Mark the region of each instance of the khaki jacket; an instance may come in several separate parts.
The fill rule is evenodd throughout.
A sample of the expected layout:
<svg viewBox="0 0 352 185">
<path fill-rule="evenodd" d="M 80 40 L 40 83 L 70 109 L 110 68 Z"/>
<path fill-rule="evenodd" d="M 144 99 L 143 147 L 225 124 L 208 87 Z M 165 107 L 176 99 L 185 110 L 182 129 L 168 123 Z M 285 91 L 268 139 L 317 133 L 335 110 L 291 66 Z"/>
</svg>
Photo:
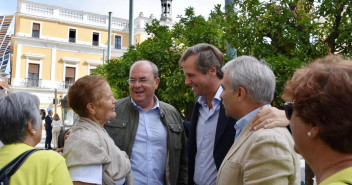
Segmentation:
<svg viewBox="0 0 352 185">
<path fill-rule="evenodd" d="M 283 127 L 281 127 L 270 129 L 261 129 L 257 131 L 250 131 L 251 120 L 244 128 L 239 136 L 234 143 L 225 157 L 219 169 L 217 180 L 217 185 L 296 185 L 300 185 L 300 161 L 293 148 L 294 143 L 291 135 L 287 129 Z"/>
</svg>

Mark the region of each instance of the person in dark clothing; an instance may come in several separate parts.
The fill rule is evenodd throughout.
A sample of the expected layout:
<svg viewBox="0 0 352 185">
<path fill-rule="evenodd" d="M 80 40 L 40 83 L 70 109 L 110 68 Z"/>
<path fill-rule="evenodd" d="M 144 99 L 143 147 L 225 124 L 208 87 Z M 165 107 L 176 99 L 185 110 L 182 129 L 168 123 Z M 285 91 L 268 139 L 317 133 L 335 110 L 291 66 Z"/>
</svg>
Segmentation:
<svg viewBox="0 0 352 185">
<path fill-rule="evenodd" d="M 52 126 L 51 124 L 53 119 L 52 118 L 53 113 L 51 108 L 48 108 L 48 114 L 45 118 L 45 124 L 46 136 L 45 145 L 45 149 L 52 149 L 51 145 L 52 137 Z"/>
</svg>

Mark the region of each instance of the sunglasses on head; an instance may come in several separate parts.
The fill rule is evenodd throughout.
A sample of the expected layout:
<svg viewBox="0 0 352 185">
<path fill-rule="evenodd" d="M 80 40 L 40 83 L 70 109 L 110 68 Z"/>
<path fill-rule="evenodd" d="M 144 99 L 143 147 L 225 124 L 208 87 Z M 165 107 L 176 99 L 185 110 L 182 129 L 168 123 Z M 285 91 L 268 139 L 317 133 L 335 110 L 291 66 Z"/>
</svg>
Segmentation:
<svg viewBox="0 0 352 185">
<path fill-rule="evenodd" d="M 292 116 L 293 112 L 293 107 L 294 103 L 292 102 L 287 102 L 284 104 L 284 108 L 287 119 L 290 120 Z"/>
</svg>

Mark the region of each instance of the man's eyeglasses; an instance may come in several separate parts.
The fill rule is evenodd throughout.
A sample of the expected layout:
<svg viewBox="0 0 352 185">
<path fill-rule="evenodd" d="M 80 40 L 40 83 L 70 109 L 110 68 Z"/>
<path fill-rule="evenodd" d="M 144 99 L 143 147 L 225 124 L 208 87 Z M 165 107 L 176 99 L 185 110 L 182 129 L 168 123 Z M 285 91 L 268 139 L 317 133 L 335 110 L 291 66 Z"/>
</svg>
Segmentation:
<svg viewBox="0 0 352 185">
<path fill-rule="evenodd" d="M 293 112 L 293 108 L 294 104 L 293 102 L 287 102 L 284 104 L 284 108 L 287 119 L 290 120 L 292 116 Z"/>
<path fill-rule="evenodd" d="M 137 83 L 138 81 L 141 85 L 142 84 L 148 83 L 151 79 L 144 78 L 142 79 L 128 79 L 127 82 L 131 85 L 133 85 Z"/>
</svg>

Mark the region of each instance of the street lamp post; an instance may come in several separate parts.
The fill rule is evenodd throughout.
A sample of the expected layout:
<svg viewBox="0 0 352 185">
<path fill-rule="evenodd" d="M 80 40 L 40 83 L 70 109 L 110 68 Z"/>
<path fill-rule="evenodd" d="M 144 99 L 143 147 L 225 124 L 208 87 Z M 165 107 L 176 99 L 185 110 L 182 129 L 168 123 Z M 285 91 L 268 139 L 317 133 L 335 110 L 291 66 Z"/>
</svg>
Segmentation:
<svg viewBox="0 0 352 185">
<path fill-rule="evenodd" d="M 237 57 L 237 52 L 235 48 L 234 48 L 229 44 L 227 40 L 226 41 L 226 55 L 229 60 L 233 59 Z M 234 1 L 235 0 L 225 0 L 225 11 L 228 12 L 227 6 L 232 5 Z"/>
<path fill-rule="evenodd" d="M 133 12 L 133 0 L 130 0 L 129 9 L 129 45 L 130 47 L 133 43 L 133 35 L 134 29 L 133 31 L 134 27 Z"/>
</svg>

